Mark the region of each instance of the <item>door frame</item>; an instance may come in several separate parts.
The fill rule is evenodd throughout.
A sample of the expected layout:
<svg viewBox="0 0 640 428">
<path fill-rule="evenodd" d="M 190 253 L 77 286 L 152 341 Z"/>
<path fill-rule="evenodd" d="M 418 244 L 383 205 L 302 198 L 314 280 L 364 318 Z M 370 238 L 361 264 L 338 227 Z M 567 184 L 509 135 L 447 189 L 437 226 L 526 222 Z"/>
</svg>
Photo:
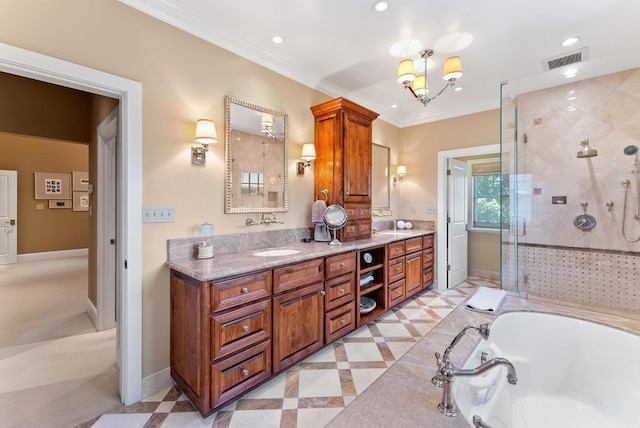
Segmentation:
<svg viewBox="0 0 640 428">
<path fill-rule="evenodd" d="M 437 157 L 437 218 L 436 229 L 438 232 L 436 235 L 437 267 L 437 280 L 434 286 L 439 290 L 446 290 L 448 282 L 447 259 L 447 229 L 448 185 L 447 173 L 448 159 L 451 158 L 481 155 L 496 154 L 500 154 L 500 144 L 487 145 L 449 150 L 439 151 Z"/>
<path fill-rule="evenodd" d="M 113 254 L 114 245 L 109 241 L 116 236 L 112 234 L 110 226 L 116 223 L 116 206 L 108 195 L 116 193 L 115 188 L 117 184 L 116 169 L 117 158 L 112 160 L 108 145 L 115 138 L 117 148 L 118 116 L 119 107 L 117 107 L 97 126 L 97 178 L 96 187 L 97 198 L 96 209 L 94 213 L 97 217 L 96 255 L 97 299 L 97 330 L 102 331 L 116 327 L 116 282 L 117 268 Z"/>
<path fill-rule="evenodd" d="M 9 225 L 10 230 L 7 234 L 7 246 L 8 253 L 2 258 L 6 258 L 0 264 L 0 266 L 17 263 L 18 258 L 17 255 L 17 232 L 18 228 L 17 207 L 17 170 L 2 170 L 2 171 L 7 173 L 8 181 L 8 191 L 7 198 L 8 202 L 7 206 L 8 216 L 9 220 L 14 220 L 15 225 Z"/>
<path fill-rule="evenodd" d="M 118 281 L 122 288 L 117 303 L 121 317 L 118 324 L 120 345 L 120 396 L 123 404 L 130 405 L 142 399 L 142 202 L 142 86 L 139 82 L 6 44 L 0 42 L 0 71 L 91 93 L 119 99 L 118 162 L 117 217 L 119 226 L 117 240 Z"/>
</svg>

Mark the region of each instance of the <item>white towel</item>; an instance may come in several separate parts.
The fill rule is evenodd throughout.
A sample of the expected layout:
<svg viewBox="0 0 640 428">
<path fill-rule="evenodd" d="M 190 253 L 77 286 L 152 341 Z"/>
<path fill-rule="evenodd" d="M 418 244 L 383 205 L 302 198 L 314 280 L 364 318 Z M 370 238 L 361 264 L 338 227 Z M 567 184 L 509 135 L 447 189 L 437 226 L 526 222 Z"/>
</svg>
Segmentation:
<svg viewBox="0 0 640 428">
<path fill-rule="evenodd" d="M 483 287 L 479 287 L 471 298 L 468 300 L 466 305 L 467 309 L 484 313 L 495 314 L 502 302 L 506 296 L 506 291 L 492 288 Z"/>
<path fill-rule="evenodd" d="M 326 201 L 324 200 L 316 200 L 313 205 L 312 208 L 312 223 L 321 223 L 322 225 L 323 221 L 324 213 L 326 209 Z"/>
</svg>

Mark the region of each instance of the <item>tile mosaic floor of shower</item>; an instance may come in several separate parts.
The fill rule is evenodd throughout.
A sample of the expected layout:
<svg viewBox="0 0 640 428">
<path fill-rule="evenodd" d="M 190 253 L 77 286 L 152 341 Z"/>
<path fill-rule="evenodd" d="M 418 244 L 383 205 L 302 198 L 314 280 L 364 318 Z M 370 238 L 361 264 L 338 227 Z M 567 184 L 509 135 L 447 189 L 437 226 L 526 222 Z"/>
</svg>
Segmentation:
<svg viewBox="0 0 640 428">
<path fill-rule="evenodd" d="M 373 321 L 326 347 L 210 416 L 204 419 L 180 390 L 174 386 L 131 406 L 120 408 L 80 425 L 81 428 L 130 427 L 214 427 L 218 428 L 267 427 L 322 427 L 366 389 L 469 295 L 478 286 L 499 287 L 499 282 L 476 278 L 470 278 L 453 289 L 444 291 L 432 290 L 425 291 Z"/>
</svg>

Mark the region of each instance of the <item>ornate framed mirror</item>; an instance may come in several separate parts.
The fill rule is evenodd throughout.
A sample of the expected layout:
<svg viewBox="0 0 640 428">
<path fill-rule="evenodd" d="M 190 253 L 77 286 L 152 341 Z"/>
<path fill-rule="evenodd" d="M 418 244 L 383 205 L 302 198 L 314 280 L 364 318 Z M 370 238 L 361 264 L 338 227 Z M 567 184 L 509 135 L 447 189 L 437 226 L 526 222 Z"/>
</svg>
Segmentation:
<svg viewBox="0 0 640 428">
<path fill-rule="evenodd" d="M 225 213 L 288 212 L 288 116 L 284 113 L 275 111 L 226 96 L 225 104 Z"/>
</svg>

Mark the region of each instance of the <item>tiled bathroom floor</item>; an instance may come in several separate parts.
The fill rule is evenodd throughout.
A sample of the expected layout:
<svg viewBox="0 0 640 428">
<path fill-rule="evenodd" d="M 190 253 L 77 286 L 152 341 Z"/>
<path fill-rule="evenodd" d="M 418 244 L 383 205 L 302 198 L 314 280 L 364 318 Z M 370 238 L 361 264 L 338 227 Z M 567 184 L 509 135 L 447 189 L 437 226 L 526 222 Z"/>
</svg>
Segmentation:
<svg viewBox="0 0 640 428">
<path fill-rule="evenodd" d="M 453 289 L 444 291 L 427 290 L 381 317 L 328 346 L 254 390 L 204 419 L 176 386 L 167 389 L 134 405 L 117 409 L 81 425 L 82 428 L 129 427 L 218 427 L 222 428 L 263 427 L 322 427 L 343 409 L 377 379 L 470 294 L 478 286 L 497 287 L 499 283 L 477 278 L 471 278 Z"/>
</svg>

